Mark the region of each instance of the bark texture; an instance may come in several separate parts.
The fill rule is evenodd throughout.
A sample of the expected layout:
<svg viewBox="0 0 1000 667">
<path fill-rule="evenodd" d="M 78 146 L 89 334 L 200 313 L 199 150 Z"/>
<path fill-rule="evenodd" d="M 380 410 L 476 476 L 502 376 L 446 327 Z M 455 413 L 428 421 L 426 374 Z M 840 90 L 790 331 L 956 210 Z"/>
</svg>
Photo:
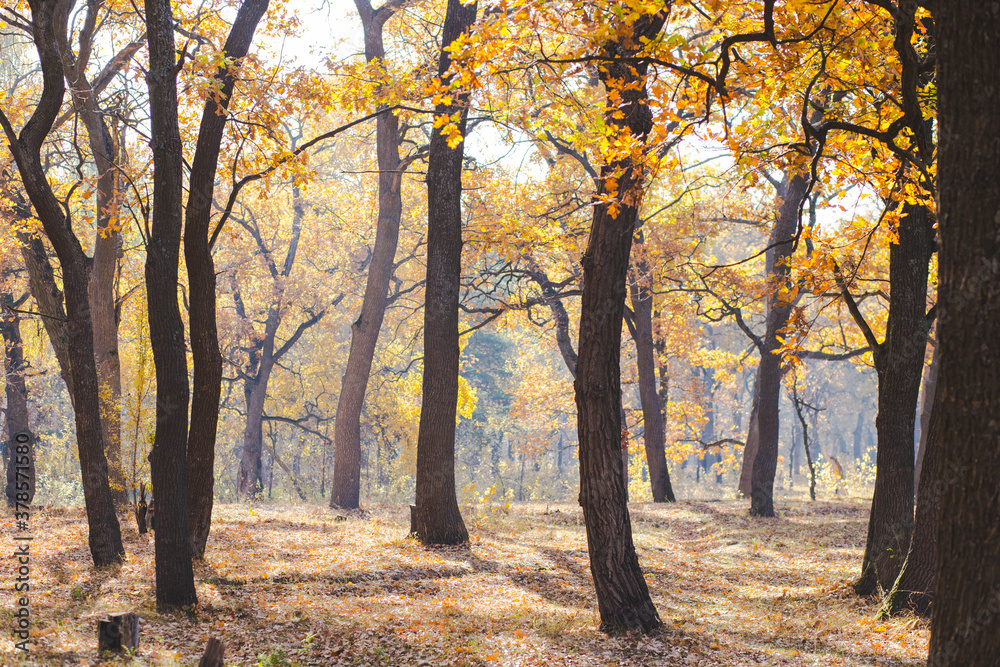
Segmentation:
<svg viewBox="0 0 1000 667">
<path fill-rule="evenodd" d="M 93 331 L 87 291 L 87 257 L 72 229 L 71 222 L 47 181 L 41 161 L 40 150 L 59 112 L 65 93 L 65 82 L 56 40 L 67 32 L 69 4 L 48 0 L 31 1 L 33 37 L 42 69 L 43 89 L 36 108 L 18 136 L 4 116 L 2 122 L 26 192 L 60 261 L 66 298 L 68 327 L 68 355 L 72 373 L 76 428 L 89 530 L 89 545 L 95 565 L 103 566 L 122 562 L 124 554 L 120 530 L 109 485 L 109 475 L 100 418 L 99 385 L 93 351 Z"/>
<path fill-rule="evenodd" d="M 184 331 L 178 301 L 178 275 L 183 209 L 182 186 L 183 153 L 179 128 L 173 15 L 170 0 L 145 0 L 146 24 L 149 46 L 149 65 L 146 77 L 150 98 L 153 161 L 153 205 L 152 228 L 148 236 L 145 275 L 148 305 L 149 332 L 156 377 L 156 422 L 153 447 L 150 456 L 151 479 L 156 506 L 155 553 L 156 599 L 159 606 L 183 606 L 197 603 L 193 574 L 187 500 L 187 463 L 186 454 L 189 390 Z"/>
<path fill-rule="evenodd" d="M 458 507 L 455 489 L 455 440 L 459 362 L 460 356 L 458 322 L 462 240 L 461 200 L 464 141 L 455 148 L 450 148 L 440 128 L 435 128 L 431 140 L 427 174 L 428 210 L 427 270 L 424 327 L 424 369 L 417 451 L 416 487 L 414 517 L 417 537 L 425 544 L 458 544 L 468 541 L 468 533 Z M 477 11 L 476 2 L 466 6 L 459 0 L 448 0 L 441 45 L 449 45 L 474 24 Z M 466 127 L 468 92 L 457 92 L 452 95 L 454 103 L 435 107 L 436 114 L 460 114 L 458 128 L 464 137 Z M 442 48 L 439 64 L 439 75 L 443 77 L 451 65 L 450 54 Z"/>
<path fill-rule="evenodd" d="M 750 512 L 751 516 L 774 517 L 773 487 L 777 464 L 779 428 L 779 405 L 782 370 L 780 355 L 774 353 L 779 349 L 778 332 L 786 326 L 793 303 L 778 291 L 788 284 L 791 269 L 790 258 L 794 247 L 792 241 L 797 229 L 801 204 L 808 191 L 808 179 L 805 175 L 788 172 L 779 193 L 781 201 L 776 222 L 769 240 L 770 249 L 766 257 L 766 272 L 773 284 L 772 292 L 768 300 L 765 334 L 759 347 L 761 357 L 754 391 L 757 395 L 756 416 L 758 443 L 751 474 L 751 503 Z M 750 428 L 753 429 L 754 420 L 752 414 Z"/>
<path fill-rule="evenodd" d="M 228 62 L 217 70 L 215 77 L 219 87 L 219 93 L 206 101 L 200 125 L 195 153 L 192 163 L 185 221 L 184 250 L 190 290 L 189 313 L 192 357 L 194 369 L 190 428 L 187 434 L 187 508 L 193 556 L 202 558 L 210 531 L 214 489 L 214 461 L 221 391 L 222 365 L 216 316 L 216 277 L 209 239 L 209 230 L 217 166 L 229 105 L 234 89 L 240 60 L 246 56 L 258 24 L 268 7 L 269 0 L 245 0 L 239 9 L 223 49 Z"/>
<path fill-rule="evenodd" d="M 935 598 L 932 612 L 929 664 L 934 667 L 983 667 L 996 664 L 1000 651 L 1000 513 L 1000 361 L 1000 183 L 995 176 L 1000 168 L 1000 90 L 995 79 L 1000 67 L 1000 12 L 995 4 L 964 0 L 935 4 L 938 39 L 938 107 L 940 127 L 939 171 L 940 287 L 939 341 L 942 357 L 934 412 L 941 412 L 943 440 L 942 450 L 958 471 L 953 483 L 944 485 L 938 538 Z"/>
<path fill-rule="evenodd" d="M 350 351 L 342 382 L 336 413 L 334 475 L 329 506 L 345 509 L 357 509 L 360 499 L 361 449 L 360 421 L 374 355 L 385 313 L 390 279 L 393 273 L 402 209 L 398 119 L 392 112 L 378 116 L 376 128 L 376 150 L 379 173 L 376 234 L 360 316 L 353 324 Z M 403 3 L 399 1 L 386 3 L 374 11 L 369 0 L 355 0 L 364 30 L 366 59 L 371 63 L 385 58 L 382 30 L 385 23 Z"/>
<path fill-rule="evenodd" d="M 632 241 L 644 187 L 645 173 L 629 158 L 620 158 L 602 166 L 587 249 L 582 257 L 583 279 L 579 348 L 575 389 L 577 407 L 580 468 L 580 500 L 585 520 L 591 566 L 603 631 L 611 633 L 633 630 L 648 632 L 663 625 L 651 600 L 635 551 L 623 477 L 620 371 L 621 332 Z M 646 104 L 645 63 L 625 64 L 619 59 L 634 57 L 641 49 L 640 38 L 653 39 L 666 23 L 667 9 L 655 15 L 642 17 L 632 25 L 631 34 L 619 36 L 603 45 L 601 56 L 609 60 L 600 67 L 600 77 L 608 92 L 604 113 L 606 123 L 644 142 L 653 126 L 652 114 Z M 600 197 L 610 194 L 613 186 L 616 210 Z"/>
</svg>

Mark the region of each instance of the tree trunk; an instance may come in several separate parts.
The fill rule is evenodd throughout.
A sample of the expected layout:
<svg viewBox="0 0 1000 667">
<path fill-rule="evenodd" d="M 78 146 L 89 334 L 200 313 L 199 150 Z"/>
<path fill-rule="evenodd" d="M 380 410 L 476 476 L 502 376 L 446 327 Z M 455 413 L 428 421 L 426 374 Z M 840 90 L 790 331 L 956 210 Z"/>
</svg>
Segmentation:
<svg viewBox="0 0 1000 667">
<path fill-rule="evenodd" d="M 360 420 L 374 354 L 384 317 L 387 296 L 398 240 L 402 209 L 398 119 L 392 112 L 378 116 L 376 130 L 376 149 L 379 174 L 378 196 L 379 205 L 375 239 L 360 316 L 353 324 L 350 350 L 339 396 L 335 427 L 335 441 L 334 477 L 329 506 L 352 510 L 359 506 L 361 461 Z M 369 0 L 355 0 L 364 28 L 366 57 L 369 62 L 385 60 L 382 27 L 397 9 L 388 3 L 373 11 Z"/>
<path fill-rule="evenodd" d="M 946 484 L 953 484 L 958 480 L 955 469 L 949 470 L 947 480 L 945 473 L 945 453 L 941 448 L 944 436 L 941 431 L 942 415 L 933 415 L 933 404 L 926 406 L 932 413 L 921 441 L 926 444 L 921 483 L 918 488 L 914 528 L 907 555 L 899 575 L 881 607 L 881 614 L 896 614 L 906 608 L 921 616 L 929 616 L 935 588 L 936 547 L 941 507 L 941 497 Z M 937 347 L 935 353 L 935 359 L 939 358 Z"/>
<path fill-rule="evenodd" d="M 264 489 L 261 460 L 263 443 L 262 430 L 264 403 L 266 399 L 266 385 L 259 382 L 259 371 L 257 376 L 245 380 L 246 417 L 243 436 L 243 445 L 238 476 L 238 493 L 240 498 L 252 499 L 258 496 Z"/>
<path fill-rule="evenodd" d="M 219 344 L 216 314 L 216 278 L 209 237 L 209 230 L 218 159 L 230 101 L 235 87 L 237 62 L 247 54 L 257 26 L 267 9 L 270 0 L 243 0 L 223 48 L 227 62 L 216 71 L 215 78 L 219 88 L 218 94 L 206 100 L 191 168 L 190 186 L 185 219 L 184 250 L 190 290 L 190 306 L 189 311 L 192 357 L 194 369 L 190 429 L 187 435 L 187 504 L 192 556 L 203 557 L 210 529 L 214 494 L 214 464 L 223 364 Z"/>
<path fill-rule="evenodd" d="M 638 278 L 631 285 L 631 300 L 635 323 L 634 343 L 636 347 L 639 390 L 643 417 L 643 438 L 652 494 L 654 502 L 674 501 L 665 454 L 665 427 L 656 389 L 656 365 L 652 321 L 653 299 L 649 279 L 650 269 L 641 249 L 637 247 L 638 253 L 635 269 Z M 636 245 L 643 243 L 643 234 L 641 229 L 636 232 Z"/>
<path fill-rule="evenodd" d="M 919 483 L 926 451 L 927 441 L 930 434 L 930 425 L 932 409 L 936 388 L 940 357 L 937 346 L 935 348 L 931 363 L 926 372 L 924 379 L 920 418 L 920 435 L 914 470 L 914 488 L 915 496 L 919 496 Z"/>
<path fill-rule="evenodd" d="M 926 314 L 928 266 L 933 250 L 933 222 L 925 208 L 906 204 L 898 228 L 898 242 L 890 245 L 890 302 L 885 341 L 876 350 L 875 363 L 879 381 L 878 395 L 876 477 L 861 578 L 855 584 L 855 591 L 862 596 L 873 595 L 878 589 L 889 591 L 898 576 L 908 547 L 914 519 L 914 430 L 916 409 L 923 369 L 929 323 Z"/>
<path fill-rule="evenodd" d="M 669 365 L 665 352 L 665 343 L 662 336 L 658 333 L 655 339 L 655 348 L 658 359 L 657 367 L 659 380 L 659 387 L 657 393 L 657 402 L 665 435 L 668 421 L 669 388 L 670 380 Z M 676 502 L 676 498 L 670 482 L 668 473 L 667 483 L 665 491 L 665 497 L 668 502 Z M 654 319 L 654 327 L 659 318 L 657 315 Z"/>
<path fill-rule="evenodd" d="M 4 128 L 26 191 L 60 261 L 67 305 L 69 363 L 73 371 L 76 429 L 89 530 L 89 545 L 96 566 L 120 563 L 124 556 L 120 530 L 109 486 L 108 468 L 100 422 L 99 388 L 93 350 L 93 331 L 87 292 L 87 259 L 60 202 L 56 198 L 46 178 L 39 152 L 58 114 L 64 97 L 65 81 L 56 42 L 57 36 L 66 34 L 70 4 L 51 1 L 31 3 L 33 35 L 42 68 L 43 88 L 36 109 L 18 137 L 5 121 Z"/>
<path fill-rule="evenodd" d="M 636 556 L 622 477 L 620 359 L 621 331 L 633 233 L 644 188 L 645 173 L 628 157 L 615 159 L 602 167 L 587 250 L 582 257 L 583 279 L 579 348 L 575 389 L 577 407 L 580 468 L 580 500 L 585 520 L 591 568 L 597 596 L 603 632 L 641 631 L 648 632 L 662 625 L 649 593 Z M 635 56 L 643 48 L 635 42 L 656 37 L 665 23 L 667 10 L 641 17 L 632 26 L 632 34 L 627 41 L 608 41 L 600 54 L 610 60 L 600 68 L 600 77 L 608 92 L 604 112 L 606 123 L 644 142 L 654 123 L 646 101 L 645 75 L 648 65 L 640 60 L 631 65 L 618 60 Z M 614 209 L 605 198 L 614 197 Z"/>
<path fill-rule="evenodd" d="M 740 497 L 751 498 L 751 481 L 754 461 L 759 447 L 759 421 L 758 423 L 760 388 L 760 366 L 758 365 L 752 392 L 751 410 L 748 422 L 748 433 L 744 449 L 738 491 Z"/>
<path fill-rule="evenodd" d="M 0 305 L 3 309 L 0 319 L 0 331 L 4 344 L 4 366 L 7 404 L 6 409 L 6 447 L 7 455 L 6 496 L 8 505 L 14 507 L 18 501 L 27 505 L 31 505 L 36 489 L 36 471 L 33 448 L 34 444 L 30 431 L 25 374 L 27 367 L 23 354 L 23 347 L 20 329 L 20 315 L 13 309 L 19 306 L 24 297 L 16 302 L 9 292 L 0 293 Z M 23 476 L 19 476 L 18 463 L 22 456 L 27 456 L 27 464 L 23 469 Z M 19 490 L 26 494 L 18 498 L 18 484 L 27 482 L 27 488 Z M 15 437 L 20 433 L 27 434 L 27 442 L 18 442 Z M 27 449 L 26 453 L 17 451 L 19 446 Z"/>
<path fill-rule="evenodd" d="M 777 465 L 779 430 L 779 407 L 781 380 L 781 356 L 775 353 L 779 348 L 778 332 L 786 325 L 793 304 L 778 291 L 788 283 L 791 269 L 789 262 L 793 249 L 792 240 L 796 234 L 800 206 L 808 191 L 809 179 L 803 174 L 792 174 L 787 172 L 780 195 L 782 199 L 776 222 L 769 240 L 770 249 L 767 253 L 766 268 L 769 279 L 773 281 L 773 291 L 768 301 L 765 335 L 761 342 L 757 384 L 759 388 L 756 407 L 757 413 L 758 444 L 751 471 L 751 503 L 750 512 L 751 516 L 774 517 L 773 486 Z M 751 417 L 751 430 L 754 421 Z"/>
<path fill-rule="evenodd" d="M 146 77 L 150 99 L 153 161 L 154 159 L 152 228 L 148 238 L 145 277 L 148 305 L 149 332 L 156 377 L 156 426 L 150 460 L 151 478 L 156 508 L 155 555 L 156 597 L 158 606 L 183 606 L 197 603 L 193 574 L 187 499 L 187 438 L 189 389 L 184 330 L 177 297 L 183 202 L 182 195 L 183 152 L 179 128 L 173 15 L 170 0 L 145 0 L 146 22 L 149 50 L 149 65 Z"/>
<path fill-rule="evenodd" d="M 937 586 L 932 614 L 929 664 L 938 667 L 995 665 L 1000 652 L 1000 495 L 997 485 L 1000 474 L 1000 280 L 997 259 L 1000 254 L 1000 183 L 995 176 L 1000 168 L 1000 116 L 1000 91 L 995 82 L 1000 66 L 1000 52 L 996 47 L 998 20 L 996 5 L 972 0 L 955 0 L 934 4 L 938 40 L 938 108 L 940 123 L 939 173 L 940 285 L 938 305 L 942 315 L 938 328 L 942 359 L 934 412 L 941 411 L 943 441 L 941 447 L 957 470 L 953 483 L 944 486 L 937 544 Z"/>
<path fill-rule="evenodd" d="M 128 502 L 121 453 L 121 384 L 118 345 L 118 325 L 115 306 L 114 281 L 121 245 L 121 235 L 117 226 L 117 213 L 121 182 L 119 160 L 119 150 L 100 110 L 95 92 L 86 75 L 90 53 L 73 54 L 68 42 L 62 40 L 59 44 L 66 79 L 71 83 L 74 107 L 87 129 L 90 150 L 97 170 L 95 206 L 97 226 L 94 242 L 94 254 L 89 266 L 88 294 L 94 333 L 94 352 L 100 389 L 101 421 L 108 463 L 111 488 L 116 505 L 122 507 Z M 87 14 L 81 39 L 89 39 L 98 19 L 90 7 Z"/>
<path fill-rule="evenodd" d="M 455 439 L 459 362 L 458 312 L 461 270 L 462 233 L 461 204 L 464 141 L 452 149 L 440 128 L 433 128 L 427 171 L 428 205 L 427 270 L 424 322 L 424 369 L 417 452 L 415 515 L 417 537 L 425 544 L 456 544 L 468 541 L 468 533 L 458 507 L 455 489 Z M 450 45 L 473 25 L 477 10 L 476 2 L 464 6 L 461 0 L 449 0 L 442 35 L 442 45 Z M 459 114 L 458 130 L 465 136 L 469 92 L 454 92 L 451 105 L 438 104 L 435 109 L 437 116 Z M 450 54 L 442 48 L 439 65 L 439 76 L 444 76 L 451 63 Z"/>
</svg>

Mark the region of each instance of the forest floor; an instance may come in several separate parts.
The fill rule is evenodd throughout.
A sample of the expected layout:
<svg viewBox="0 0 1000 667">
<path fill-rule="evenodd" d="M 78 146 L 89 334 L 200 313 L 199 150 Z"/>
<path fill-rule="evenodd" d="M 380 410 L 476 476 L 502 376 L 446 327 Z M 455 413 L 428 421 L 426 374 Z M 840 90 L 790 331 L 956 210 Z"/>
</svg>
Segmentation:
<svg viewBox="0 0 1000 667">
<path fill-rule="evenodd" d="M 128 559 L 122 567 L 100 570 L 91 567 L 83 509 L 35 509 L 31 519 L 31 651 L 16 651 L 8 629 L 0 634 L 0 662 L 4 665 L 196 665 L 209 636 L 223 641 L 227 666 L 442 665 L 916 665 L 927 653 L 928 623 L 910 616 L 876 622 L 875 603 L 857 599 L 849 589 L 862 557 L 869 500 L 857 499 L 838 502 L 779 501 L 777 520 L 750 520 L 745 501 L 680 502 L 675 505 L 631 504 L 636 550 L 665 629 L 651 636 L 608 637 L 601 635 L 580 510 L 574 503 L 465 507 L 472 543 L 460 548 L 430 549 L 406 537 L 410 517 L 406 506 L 373 506 L 359 516 L 347 516 L 319 506 L 217 505 L 206 560 L 195 567 L 199 606 L 162 614 L 155 609 L 152 538 L 137 535 L 133 519 L 123 525 Z M 96 649 L 97 621 L 116 611 L 136 611 L 143 621 L 139 655 L 99 663 Z M 16 603 L 12 559 L 4 558 L 1 604 L 9 628 Z M 12 516 L 5 516 L 5 553 L 13 553 Z"/>
</svg>

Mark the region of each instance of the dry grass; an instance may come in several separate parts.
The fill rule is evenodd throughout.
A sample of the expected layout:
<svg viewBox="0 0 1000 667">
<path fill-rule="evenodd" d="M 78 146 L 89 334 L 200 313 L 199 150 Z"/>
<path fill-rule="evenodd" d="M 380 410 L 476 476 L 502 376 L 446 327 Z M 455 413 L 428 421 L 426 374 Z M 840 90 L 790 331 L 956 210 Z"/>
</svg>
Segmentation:
<svg viewBox="0 0 1000 667">
<path fill-rule="evenodd" d="M 126 525 L 128 562 L 119 569 L 100 571 L 89 566 L 83 510 L 37 510 L 32 518 L 32 646 L 30 654 L 16 653 L 8 632 L 0 644 L 2 664 L 96 665 L 96 623 L 110 611 L 138 611 L 143 623 L 139 655 L 104 664 L 194 665 L 210 635 L 225 642 L 227 665 L 574 665 L 916 665 L 927 652 L 927 623 L 907 617 L 875 623 L 875 605 L 854 598 L 848 586 L 862 555 L 868 500 L 831 503 L 783 502 L 778 520 L 750 520 L 744 502 L 682 502 L 672 506 L 633 504 L 632 517 L 639 557 L 665 629 L 655 636 L 606 637 L 596 630 L 598 623 L 580 509 L 568 504 L 465 508 L 472 539 L 468 548 L 427 549 L 407 538 L 408 512 L 403 506 L 373 507 L 365 516 L 342 519 L 326 508 L 229 505 L 217 507 L 208 557 L 196 570 L 200 606 L 193 610 L 164 613 L 155 611 L 152 542 Z M 2 604 L 8 616 L 15 604 L 10 566 L 5 568 Z"/>
</svg>

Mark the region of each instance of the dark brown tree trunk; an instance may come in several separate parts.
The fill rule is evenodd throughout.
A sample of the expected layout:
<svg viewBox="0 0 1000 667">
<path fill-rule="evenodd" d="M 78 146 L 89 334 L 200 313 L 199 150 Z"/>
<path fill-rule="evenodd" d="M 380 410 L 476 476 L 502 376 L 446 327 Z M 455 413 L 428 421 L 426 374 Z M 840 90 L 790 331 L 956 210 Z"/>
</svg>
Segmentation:
<svg viewBox="0 0 1000 667">
<path fill-rule="evenodd" d="M 940 283 L 938 304 L 942 315 L 937 332 L 942 356 L 934 413 L 941 412 L 942 450 L 958 473 L 944 486 L 938 537 L 935 597 L 932 613 L 929 664 L 935 667 L 984 667 L 996 664 L 1000 651 L 1000 512 L 1000 419 L 1000 270 L 997 263 L 1000 252 L 1000 183 L 995 176 L 1000 168 L 1000 88 L 995 84 L 1000 65 L 997 37 L 1000 27 L 996 4 L 968 0 L 934 3 L 934 15 L 938 32 L 938 109 L 940 125 L 939 177 Z"/>
<path fill-rule="evenodd" d="M 935 584 L 936 550 L 942 494 L 946 484 L 954 484 L 957 480 L 955 469 L 946 470 L 945 459 L 947 454 L 940 449 L 945 434 L 941 432 L 942 419 L 940 414 L 934 416 L 932 406 L 927 406 L 932 412 L 921 441 L 925 443 L 925 451 L 921 482 L 918 488 L 914 526 L 908 552 L 899 575 L 882 605 L 881 612 L 885 614 L 895 614 L 906 608 L 921 616 L 928 616 L 933 601 Z M 934 358 L 940 358 L 936 350 Z"/>
<path fill-rule="evenodd" d="M 793 241 L 798 226 L 800 205 L 808 192 L 809 180 L 805 175 L 787 172 L 780 194 L 781 204 L 776 222 L 769 240 L 770 249 L 766 258 L 766 272 L 773 284 L 773 290 L 768 302 L 765 334 L 761 341 L 757 381 L 754 388 L 757 395 L 756 416 L 758 443 L 751 474 L 751 503 L 750 512 L 751 516 L 774 517 L 773 487 L 777 464 L 779 429 L 779 406 L 782 370 L 780 355 L 774 353 L 780 348 L 779 331 L 786 326 L 793 303 L 779 293 L 780 288 L 787 285 L 791 269 L 789 261 L 794 247 Z M 751 430 L 754 421 L 751 416 Z"/>
<path fill-rule="evenodd" d="M 591 566 L 603 631 L 616 633 L 629 630 L 650 631 L 662 625 L 649 593 L 636 556 L 622 475 L 620 360 L 622 319 L 627 292 L 626 285 L 634 227 L 645 184 L 643 169 L 629 158 L 620 158 L 602 166 L 587 249 L 582 258 L 583 278 L 579 348 L 575 389 L 577 407 L 580 466 L 580 500 L 585 520 Z M 600 77 L 608 92 L 604 118 L 609 127 L 621 128 L 643 143 L 654 125 L 646 100 L 646 63 L 625 64 L 618 59 L 635 56 L 642 48 L 637 42 L 655 37 L 665 24 L 666 11 L 641 18 L 632 25 L 632 35 L 604 44 L 601 55 L 610 60 L 600 68 Z M 614 209 L 604 198 L 615 197 Z"/>
<path fill-rule="evenodd" d="M 60 261 L 67 305 L 69 363 L 73 370 L 76 428 L 89 530 L 89 545 L 96 566 L 120 563 L 124 556 L 120 530 L 109 485 L 108 467 L 101 428 L 98 379 L 93 352 L 93 331 L 87 291 L 87 259 L 63 208 L 47 182 L 39 152 L 59 112 L 65 92 L 64 76 L 56 43 L 57 35 L 66 35 L 69 4 L 42 0 L 31 1 L 33 35 L 42 68 L 43 89 L 35 110 L 18 137 L 4 116 L 3 125 L 27 193 Z"/>
<path fill-rule="evenodd" d="M 656 364 L 652 322 L 653 298 L 651 289 L 650 268 L 641 247 L 637 248 L 635 267 L 636 280 L 631 285 L 631 300 L 635 324 L 634 342 L 636 347 L 639 390 L 643 417 L 643 439 L 653 501 L 658 502 L 674 501 L 665 454 L 665 427 L 656 389 Z M 639 247 L 643 242 L 643 233 L 640 228 L 636 233 L 635 242 Z"/>
<path fill-rule="evenodd" d="M 177 294 L 183 203 L 182 193 L 183 155 L 179 128 L 173 15 L 170 0 L 145 0 L 146 24 L 149 47 L 149 65 L 146 77 L 150 99 L 153 161 L 153 205 L 152 228 L 148 236 L 145 275 L 148 305 L 149 332 L 156 377 L 156 424 L 150 460 L 151 478 L 156 509 L 155 551 L 156 599 L 159 606 L 183 606 L 197 603 L 193 573 L 187 499 L 187 438 L 189 387 L 184 331 Z"/>
<path fill-rule="evenodd" d="M 351 346 L 339 396 L 335 427 L 334 479 L 331 491 L 330 506 L 353 510 L 359 506 L 361 462 L 360 420 L 375 350 L 384 317 L 388 290 L 397 246 L 402 209 L 398 119 L 392 112 L 378 116 L 376 130 L 376 149 L 379 174 L 379 205 L 375 239 L 361 312 L 352 326 Z M 384 4 L 374 11 L 369 0 L 355 0 L 364 27 L 366 59 L 371 63 L 385 58 L 382 33 L 383 26 L 402 3 L 398 2 Z"/>
<path fill-rule="evenodd" d="M 461 267 L 462 235 L 461 205 L 464 141 L 455 148 L 450 148 L 440 128 L 434 128 L 431 140 L 427 174 L 428 204 L 427 272 L 424 323 L 424 369 L 417 451 L 415 510 L 416 534 L 424 544 L 458 544 L 468 541 L 468 533 L 458 507 L 455 489 L 455 440 L 459 361 L 458 313 Z M 442 35 L 442 45 L 449 45 L 472 26 L 476 19 L 477 3 L 466 5 L 460 0 L 449 0 Z M 460 114 L 458 129 L 465 136 L 469 92 L 455 92 L 452 104 L 435 106 L 436 114 Z M 439 64 L 439 75 L 443 77 L 451 65 L 450 53 L 442 49 Z"/>
<path fill-rule="evenodd" d="M 4 364 L 7 406 L 5 411 L 7 454 L 6 496 L 8 505 L 15 506 L 17 501 L 30 506 L 34 496 L 36 487 L 36 471 L 33 448 L 34 442 L 30 432 L 25 373 L 27 366 L 23 353 L 19 314 L 15 309 L 25 300 L 26 295 L 17 300 L 7 291 L 0 294 L 0 329 L 5 349 Z M 21 442 L 15 438 L 19 434 L 27 434 L 27 441 Z M 26 465 L 19 469 L 19 461 L 26 461 Z"/>
<path fill-rule="evenodd" d="M 875 351 L 875 364 L 879 382 L 878 395 L 876 477 L 862 575 L 855 584 L 855 591 L 862 596 L 872 595 L 879 589 L 889 591 L 898 576 L 908 549 L 914 518 L 914 471 L 914 425 L 930 320 L 926 317 L 928 266 L 934 247 L 933 221 L 924 207 L 906 204 L 898 228 L 898 242 L 890 246 L 890 301 L 885 340 Z"/>
<path fill-rule="evenodd" d="M 267 9 L 270 0 L 243 0 L 224 46 L 227 63 L 217 70 L 215 77 L 219 87 L 218 94 L 206 101 L 191 169 L 190 184 L 185 220 L 184 249 L 190 292 L 189 313 L 192 355 L 194 370 L 190 427 L 187 437 L 187 507 L 193 557 L 203 557 L 210 529 L 214 491 L 214 461 L 221 391 L 222 365 L 216 317 L 216 278 L 209 237 L 215 178 L 223 133 L 236 80 L 234 69 L 247 54 L 257 26 Z"/>
</svg>

